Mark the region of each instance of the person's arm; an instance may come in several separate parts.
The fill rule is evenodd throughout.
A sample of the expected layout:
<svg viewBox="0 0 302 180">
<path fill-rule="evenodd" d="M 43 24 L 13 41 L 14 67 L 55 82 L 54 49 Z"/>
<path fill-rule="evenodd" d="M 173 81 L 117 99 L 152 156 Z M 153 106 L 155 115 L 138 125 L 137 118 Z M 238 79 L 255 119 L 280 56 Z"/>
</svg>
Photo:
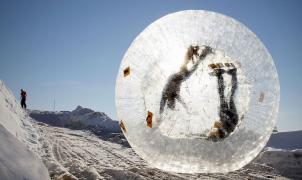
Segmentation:
<svg viewBox="0 0 302 180">
<path fill-rule="evenodd" d="M 201 55 L 199 55 L 199 57 L 197 61 L 189 71 L 188 69 L 188 76 L 190 76 L 197 68 L 201 62 L 201 61 L 205 59 L 206 56 L 210 53 L 212 53 L 212 48 L 208 47 L 210 46 L 205 46 L 205 49 L 203 49 Z"/>
</svg>

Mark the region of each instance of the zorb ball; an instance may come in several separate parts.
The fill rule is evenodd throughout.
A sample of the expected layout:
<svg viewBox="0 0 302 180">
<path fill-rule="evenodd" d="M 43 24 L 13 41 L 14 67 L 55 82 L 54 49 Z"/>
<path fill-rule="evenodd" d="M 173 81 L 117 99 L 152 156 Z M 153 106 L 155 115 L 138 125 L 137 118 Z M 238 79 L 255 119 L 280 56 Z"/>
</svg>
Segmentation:
<svg viewBox="0 0 302 180">
<path fill-rule="evenodd" d="M 214 12 L 198 10 L 188 10 L 170 14 L 159 19 L 150 25 L 136 37 L 125 54 L 120 66 L 116 83 L 116 100 L 117 114 L 121 128 L 129 143 L 136 153 L 154 167 L 168 171 L 187 173 L 209 173 L 234 171 L 248 164 L 263 149 L 269 138 L 275 125 L 279 100 L 279 84 L 276 69 L 272 58 L 266 48 L 252 31 L 236 20 L 227 16 Z"/>
</svg>

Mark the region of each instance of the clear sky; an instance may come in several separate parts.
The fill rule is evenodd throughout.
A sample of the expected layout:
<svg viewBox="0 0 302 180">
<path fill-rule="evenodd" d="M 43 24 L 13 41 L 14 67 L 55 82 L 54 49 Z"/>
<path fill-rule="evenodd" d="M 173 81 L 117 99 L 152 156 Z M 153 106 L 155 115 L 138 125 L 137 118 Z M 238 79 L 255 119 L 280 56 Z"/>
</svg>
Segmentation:
<svg viewBox="0 0 302 180">
<path fill-rule="evenodd" d="M 301 73 L 302 63 L 302 1 L 284 0 L 223 1 L 213 0 L 206 1 L 200 0 L 158 0 L 142 1 L 110 0 L 106 1 L 96 0 L 52 0 L 46 1 L 40 0 L 34 1 L 28 0 L 24 1 L 0 0 L 0 77 L 18 98 L 20 89 L 24 88 L 28 93 L 28 106 L 33 109 L 52 110 L 54 98 L 56 99 L 56 110 L 73 110 L 78 104 L 99 111 L 103 111 L 113 118 L 116 118 L 116 113 L 114 100 L 115 82 L 120 62 L 125 52 L 134 38 L 147 26 L 157 19 L 167 14 L 181 10 L 196 9 L 210 10 L 222 13 L 232 17 L 240 21 L 250 28 L 262 41 L 273 56 L 279 76 L 281 88 L 281 98 L 277 125 L 280 131 L 302 129 L 302 97 Z"/>
</svg>

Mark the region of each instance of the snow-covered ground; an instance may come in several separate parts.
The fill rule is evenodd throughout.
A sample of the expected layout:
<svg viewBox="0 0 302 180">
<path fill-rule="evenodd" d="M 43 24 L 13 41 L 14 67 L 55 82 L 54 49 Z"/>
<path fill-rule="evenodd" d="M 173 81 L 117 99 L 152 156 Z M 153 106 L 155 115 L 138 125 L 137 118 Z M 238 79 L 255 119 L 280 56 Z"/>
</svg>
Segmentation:
<svg viewBox="0 0 302 180">
<path fill-rule="evenodd" d="M 281 179 L 292 178 L 301 179 L 301 150 L 280 150 L 268 148 L 261 153 L 255 160 L 245 167 L 237 171 L 225 174 L 183 174 L 166 172 L 151 167 L 134 152 L 131 147 L 127 145 L 123 136 L 120 130 L 115 128 L 118 124 L 103 113 L 99 113 L 83 107 L 77 107 L 74 111 L 54 112 L 30 111 L 24 112 L 10 92 L 1 82 L 0 101 L 1 123 L 7 131 L 18 141 L 24 146 L 23 150 L 29 149 L 31 154 L 36 158 L 40 158 L 48 170 L 49 174 L 52 179 Z M 5 179 L 3 172 L 0 165 L 0 179 Z M 25 169 L 19 173 L 33 173 L 29 170 Z M 3 118 L 11 120 L 12 122 L 3 121 Z M 288 142 L 277 142 L 283 145 Z M 0 143 L 4 142 L 0 135 Z M 0 157 L 4 150 L 0 149 Z M 14 168 L 9 171 L 16 171 Z M 31 159 L 25 161 L 34 161 Z M 39 179 L 47 179 L 47 177 Z M 274 134 L 271 139 L 277 134 Z"/>
<path fill-rule="evenodd" d="M 98 136 L 93 131 L 83 130 L 73 130 L 66 128 L 55 127 L 39 122 L 35 122 L 34 125 L 43 135 L 40 142 L 44 142 L 43 149 L 45 153 L 41 155 L 45 162 L 52 162 L 50 163 L 45 163 L 49 170 L 52 178 L 57 177 L 63 174 L 71 174 L 80 179 L 84 179 L 88 177 L 97 177 L 107 179 L 184 179 L 214 179 L 218 178 L 233 179 L 254 179 L 302 178 L 300 171 L 301 167 L 299 155 L 300 150 L 291 151 L 289 150 L 279 150 L 268 148 L 260 154 L 258 158 L 242 169 L 237 171 L 226 174 L 181 174 L 165 172 L 148 166 L 145 161 L 138 157 L 132 149 L 119 143 L 122 137 L 110 141 L 106 141 Z M 271 139 L 273 139 L 279 133 L 274 133 Z M 284 154 L 280 157 L 280 151 Z M 286 141 L 282 143 L 286 146 Z M 289 156 L 294 158 L 288 159 Z M 287 165 L 283 165 L 284 161 Z"/>
<path fill-rule="evenodd" d="M 181 174 L 165 172 L 148 166 L 145 161 L 138 157 L 132 149 L 116 143 L 102 140 L 92 133 L 88 131 L 76 130 L 72 130 L 65 128 L 53 127 L 43 123 L 37 122 L 33 125 L 44 135 L 40 139 L 43 144 L 40 154 L 50 173 L 50 176 L 55 179 L 61 176 L 71 176 L 80 179 L 199 179 L 209 179 L 224 178 L 228 179 L 257 178 L 269 179 L 270 178 L 281 178 L 281 176 L 272 168 L 266 165 L 258 163 L 252 163 L 238 171 L 226 174 Z"/>
</svg>

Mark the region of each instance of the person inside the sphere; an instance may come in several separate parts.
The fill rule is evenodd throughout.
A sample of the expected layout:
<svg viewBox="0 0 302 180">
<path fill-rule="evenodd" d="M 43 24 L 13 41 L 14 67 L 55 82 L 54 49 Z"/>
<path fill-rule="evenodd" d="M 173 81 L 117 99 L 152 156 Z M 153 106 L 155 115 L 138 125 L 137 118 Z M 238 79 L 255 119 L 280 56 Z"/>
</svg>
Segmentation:
<svg viewBox="0 0 302 180">
<path fill-rule="evenodd" d="M 169 77 L 167 82 L 163 89 L 162 94 L 160 105 L 160 114 L 162 114 L 166 105 L 166 103 L 168 108 L 174 110 L 176 101 L 177 99 L 185 108 L 186 106 L 180 95 L 180 90 L 182 83 L 190 77 L 196 70 L 201 61 L 205 59 L 205 58 L 208 54 L 212 53 L 212 49 L 208 46 L 202 46 L 202 50 L 200 54 L 198 52 L 200 48 L 199 46 L 190 46 L 187 51 L 184 61 L 181 67 L 179 72 L 173 74 Z M 192 61 L 193 65 L 189 70 L 187 66 L 190 61 Z M 197 62 L 193 62 L 194 56 L 197 58 Z"/>
<path fill-rule="evenodd" d="M 21 90 L 21 95 L 20 93 L 21 99 L 21 107 L 25 109 L 26 109 L 27 105 L 26 107 L 26 95 L 27 97 L 26 90 L 25 92 L 22 88 Z"/>
<path fill-rule="evenodd" d="M 214 70 L 214 74 L 217 78 L 218 82 L 218 90 L 220 102 L 220 108 L 219 113 L 220 121 L 216 121 L 214 124 L 214 129 L 210 132 L 209 137 L 211 139 L 215 140 L 227 137 L 229 134 L 233 132 L 237 125 L 239 120 L 237 110 L 235 104 L 234 97 L 238 86 L 237 77 L 237 68 L 229 69 L 231 70 L 226 70 L 219 68 L 215 69 Z M 232 79 L 231 77 L 232 84 L 230 97 L 228 101 L 227 100 L 225 96 L 225 87 L 223 75 L 225 73 L 231 75 Z"/>
</svg>

